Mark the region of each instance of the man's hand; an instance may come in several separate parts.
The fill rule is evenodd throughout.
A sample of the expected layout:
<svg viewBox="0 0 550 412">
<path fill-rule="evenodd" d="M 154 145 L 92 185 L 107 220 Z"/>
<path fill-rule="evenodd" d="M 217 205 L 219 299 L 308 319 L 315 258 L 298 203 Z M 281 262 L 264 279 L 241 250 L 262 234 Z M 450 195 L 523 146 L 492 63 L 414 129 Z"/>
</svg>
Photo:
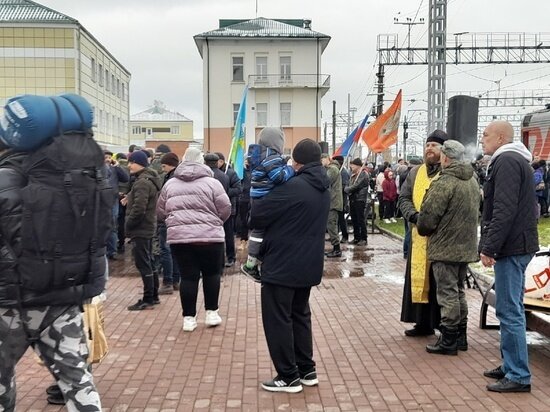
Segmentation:
<svg viewBox="0 0 550 412">
<path fill-rule="evenodd" d="M 496 262 L 494 258 L 487 256 L 481 253 L 480 255 L 481 259 L 481 261 L 484 267 L 493 267 L 495 263 Z"/>
<path fill-rule="evenodd" d="M 120 202 L 122 206 L 126 206 L 128 201 L 127 196 L 124 196 L 121 200 L 120 198 Z"/>
</svg>

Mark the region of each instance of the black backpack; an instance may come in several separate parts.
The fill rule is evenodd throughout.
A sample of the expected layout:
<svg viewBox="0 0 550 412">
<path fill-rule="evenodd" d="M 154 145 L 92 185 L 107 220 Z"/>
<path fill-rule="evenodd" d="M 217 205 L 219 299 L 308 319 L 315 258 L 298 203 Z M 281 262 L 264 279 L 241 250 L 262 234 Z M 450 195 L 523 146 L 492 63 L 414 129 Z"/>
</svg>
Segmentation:
<svg viewBox="0 0 550 412">
<path fill-rule="evenodd" d="M 92 132 L 68 132 L 53 138 L 50 143 L 29 154 L 22 164 L 22 172 L 29 181 L 21 191 L 22 201 L 21 254 L 18 260 L 18 269 L 22 289 L 39 292 L 59 290 L 58 297 L 80 304 L 82 300 L 100 294 L 104 285 L 105 259 L 105 245 L 111 230 L 113 198 L 110 186 L 104 175 L 105 169 L 103 152 L 93 138 Z"/>
</svg>

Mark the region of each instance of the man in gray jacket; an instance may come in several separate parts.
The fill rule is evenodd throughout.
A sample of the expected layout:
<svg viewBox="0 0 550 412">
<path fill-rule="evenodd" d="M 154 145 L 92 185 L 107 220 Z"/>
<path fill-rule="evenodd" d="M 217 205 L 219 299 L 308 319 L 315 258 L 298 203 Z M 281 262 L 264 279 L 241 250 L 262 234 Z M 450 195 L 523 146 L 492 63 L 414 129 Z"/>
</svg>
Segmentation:
<svg viewBox="0 0 550 412">
<path fill-rule="evenodd" d="M 440 337 L 434 345 L 427 345 L 426 350 L 430 353 L 448 355 L 456 355 L 458 350 L 467 350 L 466 334 L 468 309 L 464 288 L 464 284 L 467 274 L 467 264 L 478 260 L 477 245 L 477 228 L 480 193 L 473 167 L 468 163 L 462 161 L 465 148 L 460 142 L 453 140 L 446 140 L 441 148 L 441 174 L 433 180 L 427 192 L 418 215 L 417 224 L 418 233 L 422 236 L 429 236 L 428 245 L 428 256 L 437 285 L 437 301 L 441 309 Z"/>
</svg>

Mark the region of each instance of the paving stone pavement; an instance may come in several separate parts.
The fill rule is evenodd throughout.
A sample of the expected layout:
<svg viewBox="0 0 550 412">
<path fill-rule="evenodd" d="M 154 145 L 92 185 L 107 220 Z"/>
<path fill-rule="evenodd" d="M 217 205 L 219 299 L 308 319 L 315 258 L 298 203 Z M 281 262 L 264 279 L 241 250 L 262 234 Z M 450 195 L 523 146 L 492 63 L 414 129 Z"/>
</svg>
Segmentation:
<svg viewBox="0 0 550 412">
<path fill-rule="evenodd" d="M 261 390 L 259 382 L 275 376 L 262 330 L 260 307 L 260 286 L 239 274 L 237 265 L 224 272 L 220 298 L 220 312 L 224 322 L 217 328 L 205 328 L 203 308 L 198 313 L 199 327 L 192 333 L 183 333 L 179 295 L 161 296 L 162 303 L 153 310 L 129 313 L 125 308 L 140 296 L 141 281 L 131 262 L 129 254 L 112 265 L 105 306 L 106 331 L 111 351 L 100 365 L 94 365 L 94 374 L 105 411 L 213 411 L 438 411 L 442 410 L 471 411 L 550 411 L 550 340 L 529 332 L 529 348 L 533 379 L 532 394 L 496 394 L 487 392 L 484 387 L 490 380 L 482 377 L 482 370 L 499 365 L 499 336 L 497 330 L 480 330 L 477 326 L 481 299 L 478 290 L 468 290 L 470 312 L 469 329 L 470 349 L 453 358 L 427 354 L 424 346 L 435 338 L 407 338 L 402 334 L 407 325 L 399 322 L 404 266 L 400 242 L 385 236 L 370 234 L 368 247 L 343 246 L 343 258 L 327 261 L 323 282 L 311 292 L 311 306 L 313 317 L 314 351 L 320 382 L 318 387 L 306 388 L 299 394 L 274 394 Z M 47 405 L 44 391 L 53 380 L 29 350 L 17 367 L 18 411 L 59 411 L 64 409 Z M 199 307 L 204 303 L 200 292 Z M 245 259 L 244 252 L 240 252 L 240 260 Z"/>
</svg>

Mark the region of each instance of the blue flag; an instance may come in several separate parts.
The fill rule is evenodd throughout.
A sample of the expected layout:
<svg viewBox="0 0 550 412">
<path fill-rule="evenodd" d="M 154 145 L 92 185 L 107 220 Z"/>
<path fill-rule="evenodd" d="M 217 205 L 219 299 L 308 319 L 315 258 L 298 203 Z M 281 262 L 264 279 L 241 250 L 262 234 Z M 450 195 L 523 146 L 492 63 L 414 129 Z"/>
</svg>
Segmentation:
<svg viewBox="0 0 550 412">
<path fill-rule="evenodd" d="M 239 179 L 243 179 L 244 173 L 245 142 L 245 133 L 246 111 L 246 104 L 248 87 L 245 87 L 241 103 L 238 112 L 235 124 L 229 157 L 230 163 L 233 167 Z"/>
</svg>

